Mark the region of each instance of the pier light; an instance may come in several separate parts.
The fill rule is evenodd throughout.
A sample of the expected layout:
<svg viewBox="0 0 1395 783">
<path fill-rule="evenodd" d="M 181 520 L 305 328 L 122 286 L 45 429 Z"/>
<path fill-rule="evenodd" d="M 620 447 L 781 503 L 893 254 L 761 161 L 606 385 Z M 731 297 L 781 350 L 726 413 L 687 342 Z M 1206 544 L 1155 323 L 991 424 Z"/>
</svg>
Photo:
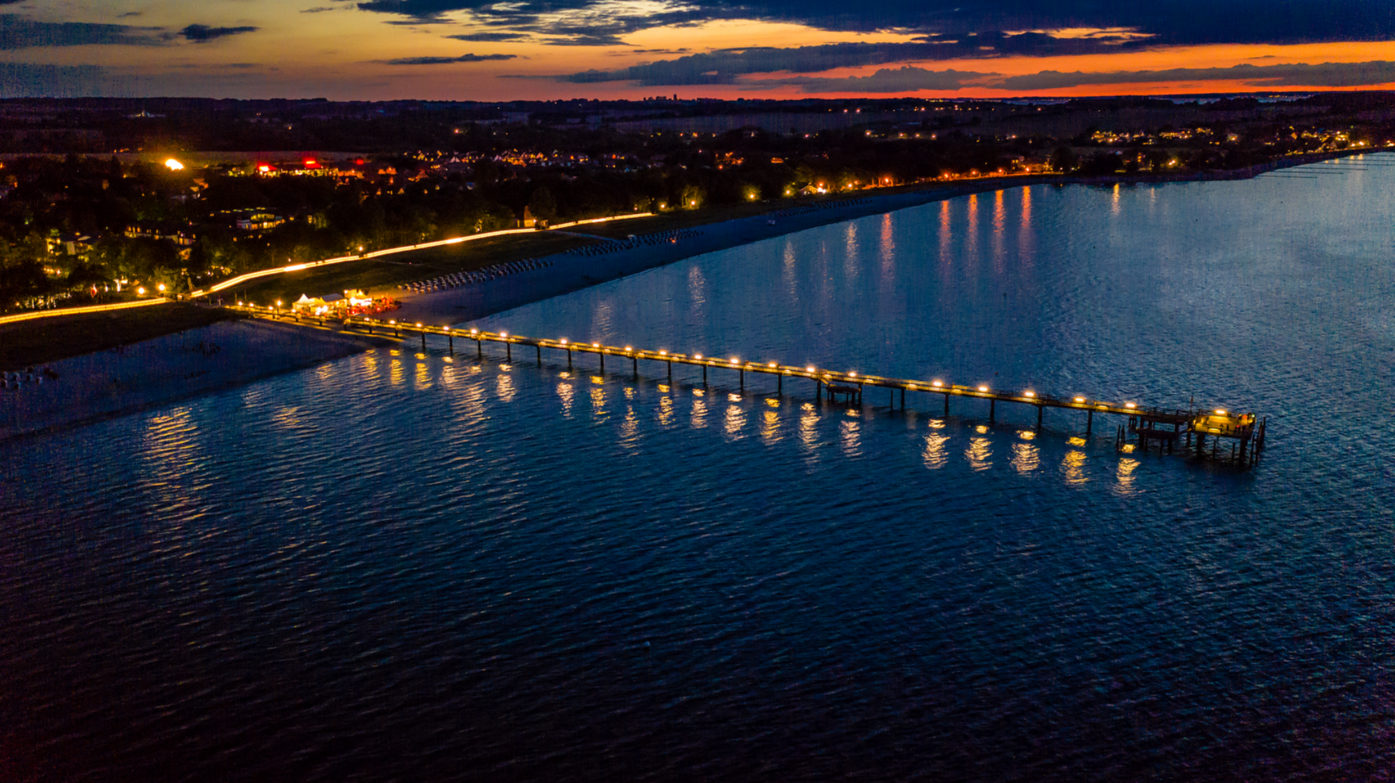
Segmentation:
<svg viewBox="0 0 1395 783">
<path fill-rule="evenodd" d="M 500 337 L 507 339 L 508 337 L 508 332 L 505 331 L 500 333 Z"/>
<path fill-rule="evenodd" d="M 937 388 L 939 388 L 943 386 L 943 385 L 942 381 L 938 380 L 934 380 L 936 381 L 932 381 L 932 385 Z"/>
<path fill-rule="evenodd" d="M 849 371 L 848 375 L 850 376 L 848 377 L 856 377 L 857 375 L 856 371 Z"/>
<path fill-rule="evenodd" d="M 662 356 L 666 356 L 668 352 L 664 349 L 661 349 L 658 353 Z"/>
<path fill-rule="evenodd" d="M 478 330 L 475 328 L 471 328 L 469 332 L 473 335 L 478 333 Z"/>
<path fill-rule="evenodd" d="M 419 322 L 415 325 L 419 328 L 423 326 L 424 325 L 420 322 Z"/>
<path fill-rule="evenodd" d="M 395 325 L 396 323 L 395 319 L 393 319 L 389 321 L 390 324 Z"/>
<path fill-rule="evenodd" d="M 243 306 L 246 304 L 242 301 L 240 301 L 237 303 L 239 307 Z"/>
<path fill-rule="evenodd" d="M 1024 396 L 1028 398 L 1034 398 L 1036 394 L 1032 391 L 1025 391 Z"/>
<path fill-rule="evenodd" d="M 703 355 L 699 353 L 694 355 L 695 360 L 701 360 L 703 357 Z"/>
<path fill-rule="evenodd" d="M 736 357 L 732 357 L 729 362 L 733 365 L 735 365 L 739 363 L 739 359 Z"/>
<path fill-rule="evenodd" d="M 630 352 L 633 350 L 632 346 L 627 345 L 624 349 L 626 352 Z"/>
<path fill-rule="evenodd" d="M 1222 416 L 1227 415 L 1227 411 L 1224 409 L 1216 409 L 1215 411 L 1216 415 L 1220 415 Z"/>
<path fill-rule="evenodd" d="M 441 327 L 444 331 L 450 331 L 451 327 L 449 325 Z"/>
<path fill-rule="evenodd" d="M 986 392 L 985 393 L 989 391 L 989 387 L 985 385 L 981 385 L 978 387 L 978 391 L 982 392 Z"/>
<path fill-rule="evenodd" d="M 811 373 L 817 372 L 815 367 L 811 365 L 811 366 L 806 367 L 806 372 Z"/>
<path fill-rule="evenodd" d="M 566 338 L 560 338 L 560 343 L 564 345 L 568 344 L 568 339 Z"/>
<path fill-rule="evenodd" d="M 1084 403 L 1086 402 L 1086 398 L 1078 396 L 1074 398 L 1074 402 L 1079 403 Z"/>
<path fill-rule="evenodd" d="M 282 306 L 282 300 L 277 300 L 276 303 L 276 307 L 279 308 Z"/>
<path fill-rule="evenodd" d="M 1124 404 L 1127 409 L 1135 409 L 1136 407 L 1135 403 L 1129 402 Z"/>
<path fill-rule="evenodd" d="M 777 363 L 773 362 L 771 362 L 767 365 L 771 368 L 775 368 L 777 367 Z"/>
<path fill-rule="evenodd" d="M 597 342 L 593 342 L 592 345 L 593 348 L 599 348 L 600 344 Z"/>
</svg>

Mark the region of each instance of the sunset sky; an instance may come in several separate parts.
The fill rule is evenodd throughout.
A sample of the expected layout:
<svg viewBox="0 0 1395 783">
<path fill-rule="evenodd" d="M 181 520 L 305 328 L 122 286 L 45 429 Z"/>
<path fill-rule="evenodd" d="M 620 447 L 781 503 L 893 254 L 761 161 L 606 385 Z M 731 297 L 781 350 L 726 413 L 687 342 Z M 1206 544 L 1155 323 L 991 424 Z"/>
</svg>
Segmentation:
<svg viewBox="0 0 1395 783">
<path fill-rule="evenodd" d="M 570 98 L 703 97 L 978 97 L 1166 94 L 1395 87 L 1395 3 L 1388 0 L 1156 0 L 1149 2 L 990 0 L 898 0 L 857 3 L 841 0 L 230 0 L 0 0 L 0 97 L 87 95 L 489 100 Z"/>
</svg>

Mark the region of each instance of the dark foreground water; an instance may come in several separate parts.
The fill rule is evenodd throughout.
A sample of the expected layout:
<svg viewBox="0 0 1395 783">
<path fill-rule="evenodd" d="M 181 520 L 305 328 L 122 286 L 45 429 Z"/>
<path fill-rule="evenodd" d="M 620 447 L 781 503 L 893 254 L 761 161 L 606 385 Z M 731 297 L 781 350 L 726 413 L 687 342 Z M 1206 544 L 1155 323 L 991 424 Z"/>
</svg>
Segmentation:
<svg viewBox="0 0 1395 783">
<path fill-rule="evenodd" d="M 386 349 L 214 396 L 7 447 L 0 456 L 0 780 L 154 781 L 159 780 L 1336 780 L 1395 779 L 1395 443 L 1391 375 L 1395 366 L 1394 167 L 1369 157 L 1225 184 L 1013 190 L 833 226 L 683 263 L 489 319 L 510 331 L 1183 406 L 1191 399 L 1270 415 L 1268 458 L 1251 474 L 1112 449 L 1108 420 L 1085 443 L 1079 415 L 1050 411 L 1039 435 L 1031 413 L 1002 407 L 992 429 L 984 406 L 964 401 L 943 421 L 937 399 L 911 399 L 912 411 L 820 409 L 797 383 L 776 400 L 771 380 L 714 376 L 705 394 L 691 369 L 668 383 L 657 366 L 636 384 L 624 366 L 519 362 Z"/>
</svg>

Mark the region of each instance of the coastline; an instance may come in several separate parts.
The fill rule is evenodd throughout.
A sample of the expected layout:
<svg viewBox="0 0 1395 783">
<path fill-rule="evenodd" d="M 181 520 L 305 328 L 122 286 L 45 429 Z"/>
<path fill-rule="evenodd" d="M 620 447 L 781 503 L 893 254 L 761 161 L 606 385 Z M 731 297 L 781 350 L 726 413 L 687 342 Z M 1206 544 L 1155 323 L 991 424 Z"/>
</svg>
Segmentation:
<svg viewBox="0 0 1395 783">
<path fill-rule="evenodd" d="M 49 363 L 45 366 L 58 376 L 26 383 L 20 387 L 0 389 L 0 443 L 64 430 L 246 384 L 272 376 L 308 368 L 395 341 L 242 318 L 141 341 L 120 349 L 106 350 Z"/>
<path fill-rule="evenodd" d="M 890 193 L 870 192 L 844 200 L 799 204 L 760 215 L 693 227 L 678 244 L 663 243 L 627 248 L 596 256 L 562 253 L 546 256 L 547 268 L 524 271 L 493 280 L 444 291 L 400 296 L 401 310 L 394 314 L 398 320 L 445 325 L 465 324 L 478 319 L 689 258 L 819 227 L 966 196 L 1044 184 L 1089 186 L 1227 181 L 1248 179 L 1272 171 L 1333 159 L 1373 153 L 1380 150 L 1346 150 L 1278 159 L 1231 171 L 1101 177 L 1017 176 L 978 180 L 950 185 L 917 186 Z"/>
</svg>

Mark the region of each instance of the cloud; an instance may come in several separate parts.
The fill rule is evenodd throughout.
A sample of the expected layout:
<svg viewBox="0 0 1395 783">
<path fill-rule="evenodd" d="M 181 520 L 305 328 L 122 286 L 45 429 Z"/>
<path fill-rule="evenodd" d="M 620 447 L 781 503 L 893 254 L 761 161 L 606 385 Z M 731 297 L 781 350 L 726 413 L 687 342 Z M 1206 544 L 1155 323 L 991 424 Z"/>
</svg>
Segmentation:
<svg viewBox="0 0 1395 783">
<path fill-rule="evenodd" d="M 1144 83 L 1214 81 L 1242 82 L 1260 88 L 1315 87 L 1361 87 L 1395 83 L 1395 63 L 1385 60 L 1359 63 L 1288 64 L 1262 66 L 1242 64 L 1227 68 L 1171 69 L 1151 71 L 1083 73 L 1048 70 L 1035 74 L 1007 78 L 992 86 L 999 89 L 1019 91 L 1054 90 L 1081 86 Z"/>
<path fill-rule="evenodd" d="M 260 28 L 252 26 L 226 27 L 212 27 L 200 24 L 190 24 L 179 32 L 186 40 L 197 43 L 202 43 L 234 35 L 255 32 Z"/>
<path fill-rule="evenodd" d="M 868 32 L 894 30 L 951 36 L 1007 30 L 1124 29 L 1150 36 L 1155 43 L 1174 45 L 1217 43 L 1293 43 L 1335 41 L 1395 40 L 1395 4 L 1385 0 L 1188 0 L 1151 0 L 1144 2 L 1085 0 L 874 0 L 851 8 L 844 0 L 687 0 L 681 3 L 658 0 L 361 0 L 356 6 L 362 10 L 425 22 L 443 22 L 463 16 L 482 24 L 515 25 L 506 29 L 535 31 L 582 19 L 576 34 L 616 35 L 675 24 L 727 19 L 747 19 L 796 23 L 827 30 Z"/>
<path fill-rule="evenodd" d="M 112 95 L 121 85 L 105 67 L 87 65 L 75 66 L 62 66 L 28 63 L 0 63 L 0 99 L 14 98 L 41 97 L 64 98 Z"/>
<path fill-rule="evenodd" d="M 378 62 L 389 65 L 438 65 L 458 63 L 472 63 L 488 61 L 502 61 L 515 59 L 518 55 L 508 54 L 495 54 L 483 55 L 468 54 L 457 57 L 438 57 L 428 56 L 392 59 Z"/>
<path fill-rule="evenodd" d="M 513 32 L 482 32 L 478 33 L 450 35 L 447 38 L 469 42 L 525 42 L 531 40 L 529 36 Z"/>
<path fill-rule="evenodd" d="M 870 76 L 837 78 L 797 77 L 786 79 L 750 81 L 745 84 L 763 87 L 781 84 L 799 86 L 804 93 L 862 93 L 866 94 L 905 93 L 927 90 L 941 91 L 958 90 L 966 86 L 980 84 L 985 80 L 1001 76 L 994 73 L 965 72 L 956 70 L 934 71 L 908 66 L 897 69 L 880 69 Z"/>
<path fill-rule="evenodd" d="M 158 46 L 164 44 L 155 29 L 113 24 L 98 24 L 71 22 L 54 23 L 32 21 L 14 14 L 0 14 L 0 51 L 29 48 L 95 45 L 115 45 Z"/>
<path fill-rule="evenodd" d="M 840 68 L 882 65 L 904 62 L 950 60 L 1031 54 L 1038 55 L 1082 54 L 1142 48 L 1146 42 L 1115 36 L 1088 38 L 1060 38 L 1038 33 L 1009 34 L 996 32 L 949 39 L 932 34 L 915 43 L 842 43 L 789 48 L 757 48 L 721 50 L 648 63 L 610 71 L 593 70 L 560 77 L 565 81 L 575 83 L 635 81 L 644 86 L 731 84 L 734 76 L 759 73 L 814 73 Z"/>
<path fill-rule="evenodd" d="M 301 10 L 301 13 L 310 14 L 329 12 L 343 9 L 331 6 L 318 6 L 316 7 L 307 8 Z"/>
<path fill-rule="evenodd" d="M 142 16 L 143 12 L 139 11 L 129 11 L 117 15 L 117 19 L 124 18 L 129 18 Z M 1 3 L 4 0 L 0 0 Z"/>
</svg>

